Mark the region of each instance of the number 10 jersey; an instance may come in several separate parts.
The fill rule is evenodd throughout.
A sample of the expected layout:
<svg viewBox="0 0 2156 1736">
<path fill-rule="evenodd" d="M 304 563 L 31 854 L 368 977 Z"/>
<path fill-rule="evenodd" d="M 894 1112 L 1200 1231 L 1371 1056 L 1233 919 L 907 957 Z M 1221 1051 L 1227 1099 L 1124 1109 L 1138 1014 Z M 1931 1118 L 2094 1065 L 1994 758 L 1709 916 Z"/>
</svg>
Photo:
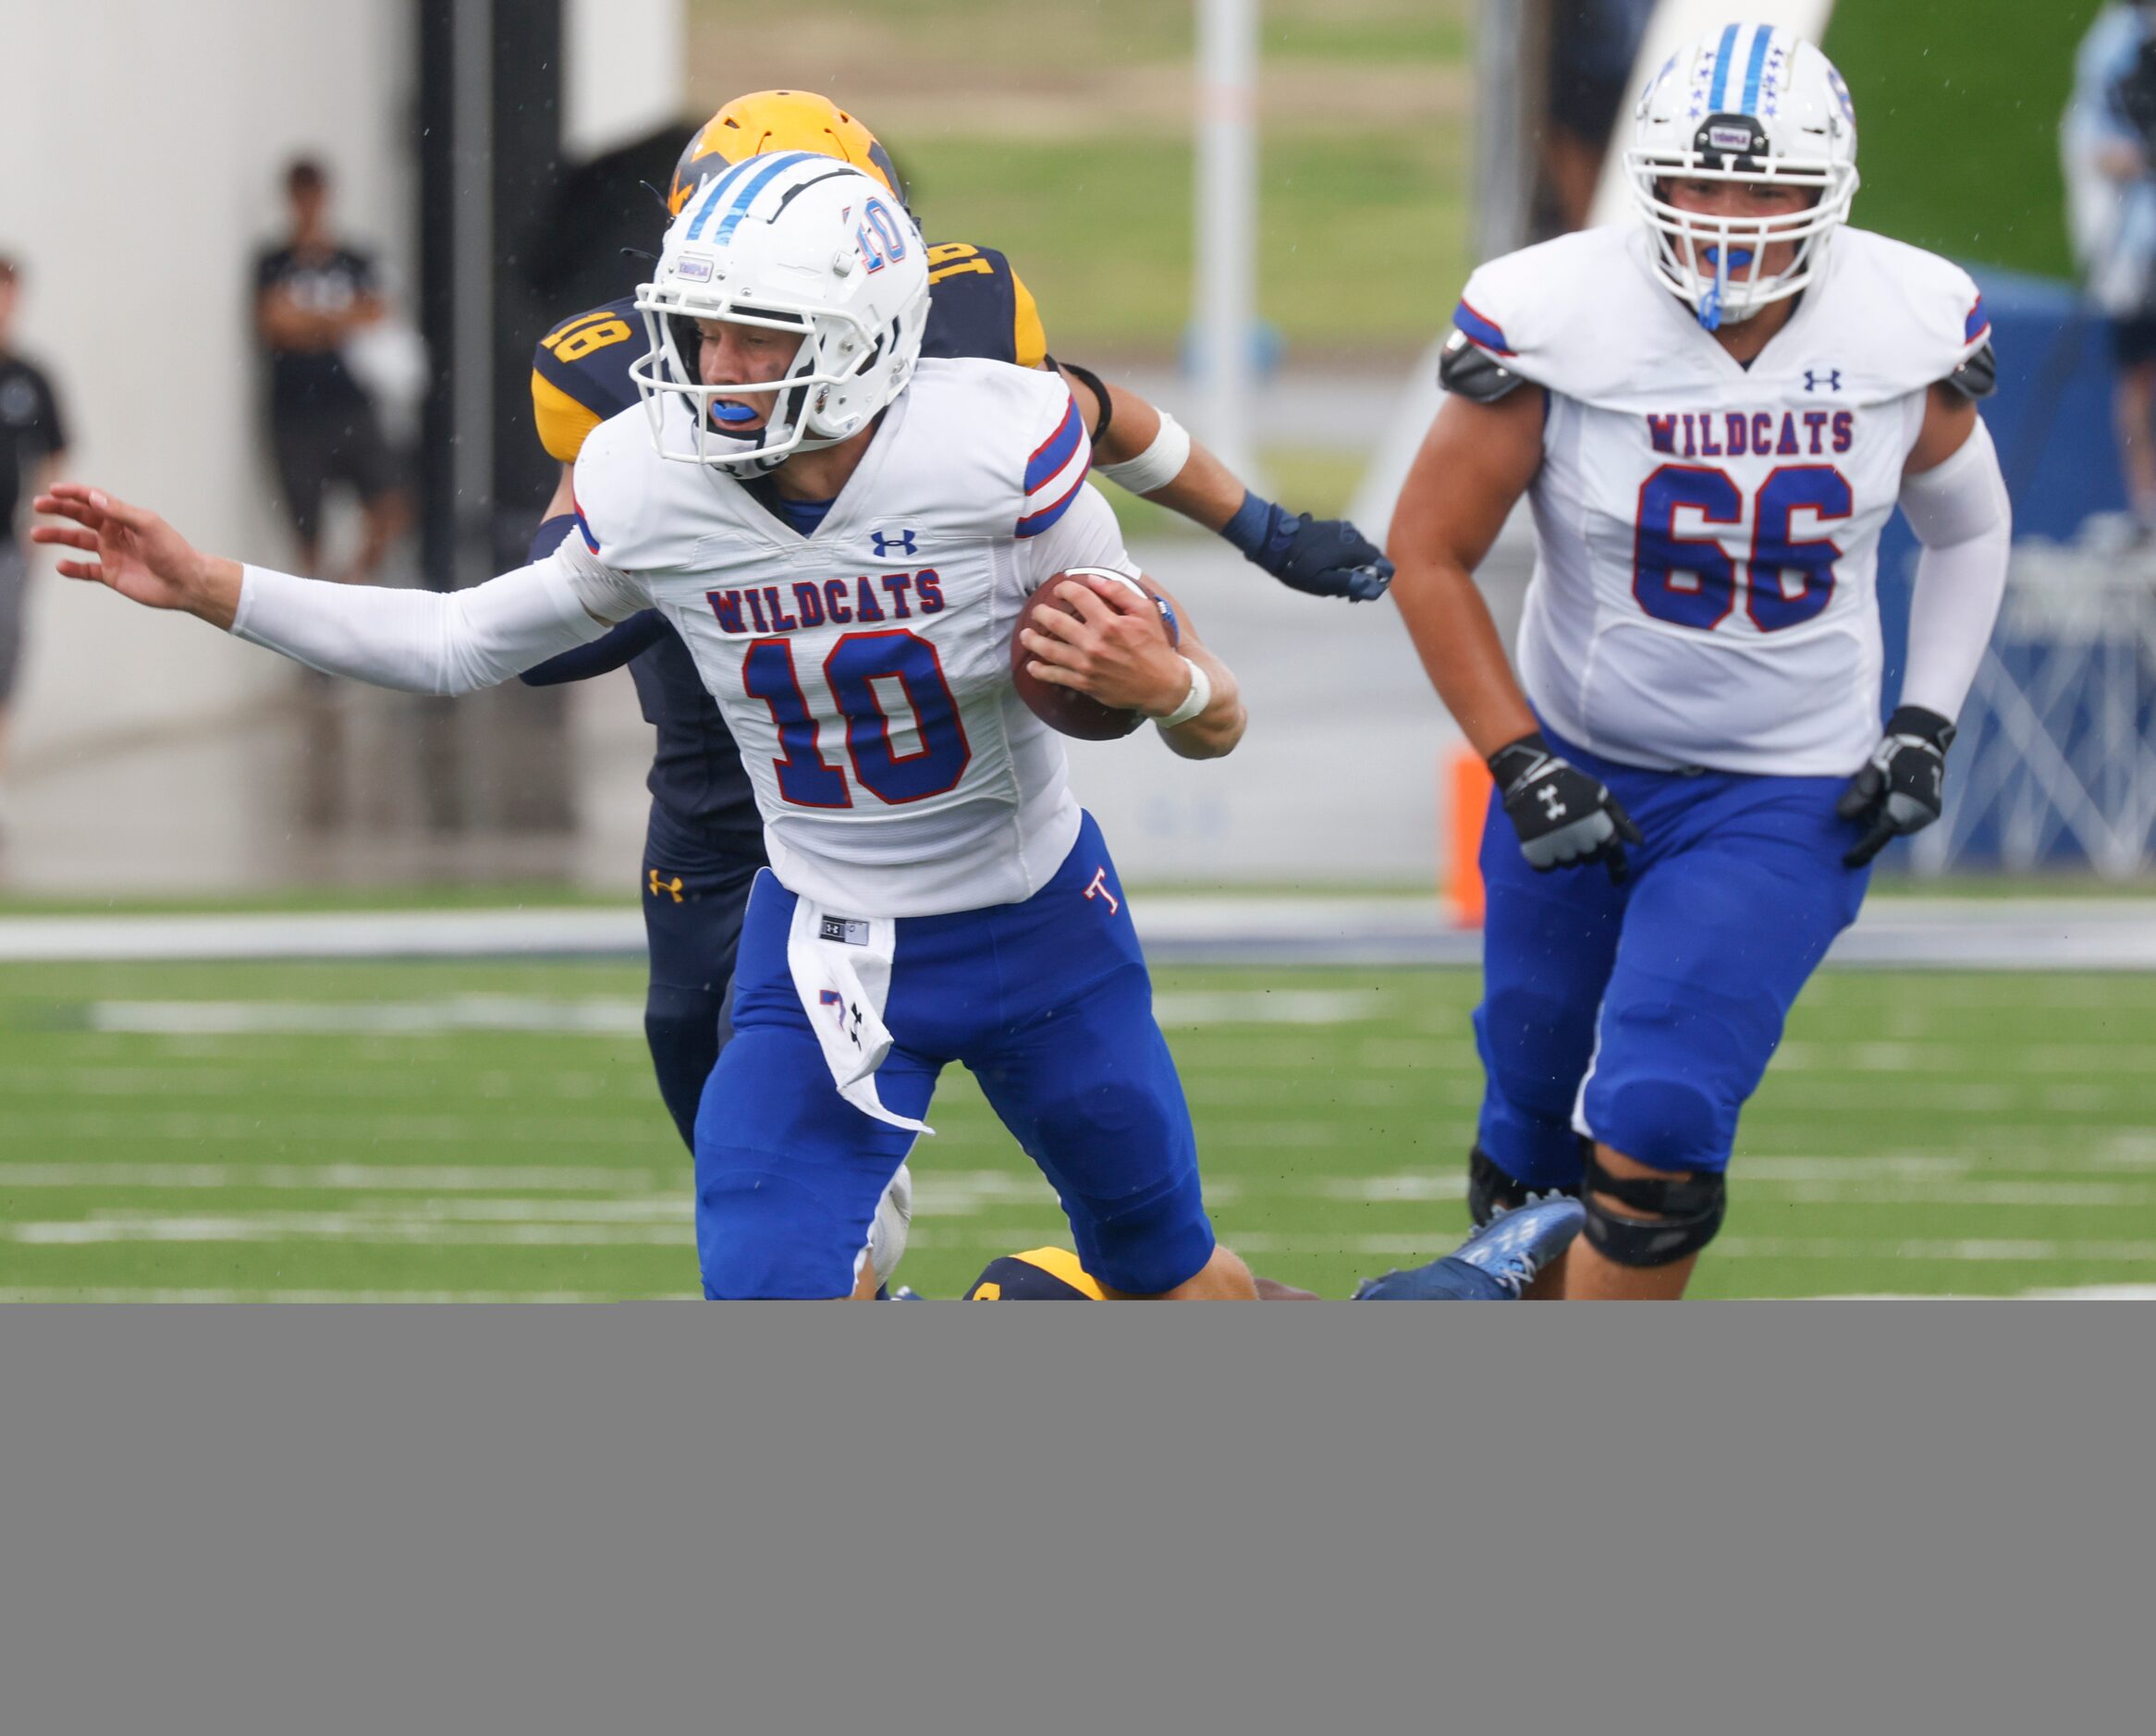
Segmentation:
<svg viewBox="0 0 2156 1736">
<path fill-rule="evenodd" d="M 556 556 L 595 613 L 618 617 L 655 606 L 672 620 L 723 714 L 754 788 L 773 871 L 790 890 L 858 917 L 919 917 L 1023 900 L 1051 879 L 1079 832 L 1060 739 L 1020 702 L 1011 679 L 1010 648 L 1018 613 L 1038 581 L 1072 565 L 1129 565 L 1110 508 L 1084 483 L 1091 449 L 1081 420 L 1060 376 L 992 361 L 925 361 L 888 410 L 855 471 L 814 532 L 800 533 L 729 474 L 658 457 L 643 408 L 609 418 L 585 439 L 573 476 L 580 529 Z"/>
<path fill-rule="evenodd" d="M 1642 231 L 1611 226 L 1567 236 L 1488 263 L 1471 277 L 1455 322 L 1469 341 L 1548 394 L 1541 467 L 1529 490 L 1539 550 L 1517 646 L 1522 682 L 1539 715 L 1559 734 L 1609 758 L 1643 766 L 1798 776 L 1849 775 L 1879 737 L 1882 653 L 1876 592 L 1877 549 L 1925 414 L 1927 392 L 1982 350 L 1990 331 L 1974 282 L 1948 261 L 1868 232 L 1844 228 L 1827 238 L 1824 269 L 1750 368 L 1737 362 L 1649 273 Z"/>
</svg>

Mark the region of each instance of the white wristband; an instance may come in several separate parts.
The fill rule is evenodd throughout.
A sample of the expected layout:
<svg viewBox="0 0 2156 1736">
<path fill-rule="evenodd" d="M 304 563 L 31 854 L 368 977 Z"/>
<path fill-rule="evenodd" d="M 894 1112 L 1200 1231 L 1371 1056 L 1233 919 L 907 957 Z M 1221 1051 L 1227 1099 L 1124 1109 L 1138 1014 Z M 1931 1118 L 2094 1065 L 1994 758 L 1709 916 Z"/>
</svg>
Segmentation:
<svg viewBox="0 0 2156 1736">
<path fill-rule="evenodd" d="M 1097 471 L 1125 489 L 1141 495 L 1149 495 L 1171 483 L 1189 461 L 1193 443 L 1189 433 L 1166 410 L 1159 411 L 1159 429 L 1154 441 L 1137 457 L 1119 463 L 1096 465 Z"/>
<path fill-rule="evenodd" d="M 1185 697 L 1174 711 L 1155 720 L 1161 729 L 1170 729 L 1191 721 L 1205 711 L 1212 697 L 1211 684 L 1207 670 L 1186 656 L 1182 661 L 1190 675 L 1190 688 Z"/>
</svg>

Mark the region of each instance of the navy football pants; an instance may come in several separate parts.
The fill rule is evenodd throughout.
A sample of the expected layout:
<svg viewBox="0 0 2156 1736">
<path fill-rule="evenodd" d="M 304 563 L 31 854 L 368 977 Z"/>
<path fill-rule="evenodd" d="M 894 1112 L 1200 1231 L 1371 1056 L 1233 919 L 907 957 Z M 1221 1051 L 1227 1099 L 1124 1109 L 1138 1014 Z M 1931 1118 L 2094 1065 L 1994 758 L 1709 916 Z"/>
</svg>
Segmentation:
<svg viewBox="0 0 2156 1736">
<path fill-rule="evenodd" d="M 685 1145 L 693 1151 L 695 1123 L 704 1086 L 725 1041 L 727 1007 L 745 906 L 760 863 L 668 848 L 669 840 L 655 822 L 647 838 L 643 902 L 650 965 L 644 1026 L 660 1093 Z"/>
</svg>

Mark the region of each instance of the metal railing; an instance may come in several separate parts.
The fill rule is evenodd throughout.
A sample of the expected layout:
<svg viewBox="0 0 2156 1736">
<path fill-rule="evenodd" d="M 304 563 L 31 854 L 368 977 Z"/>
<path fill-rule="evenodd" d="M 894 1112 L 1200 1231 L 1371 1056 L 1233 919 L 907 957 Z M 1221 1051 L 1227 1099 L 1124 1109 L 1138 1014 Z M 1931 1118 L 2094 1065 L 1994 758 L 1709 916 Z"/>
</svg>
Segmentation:
<svg viewBox="0 0 2156 1736">
<path fill-rule="evenodd" d="M 2100 539 L 2068 546 L 2033 541 L 2017 546 L 1999 623 L 1960 720 L 1942 822 L 1912 841 L 1910 864 L 1918 874 L 1934 874 L 1967 867 L 2020 871 L 2084 864 L 2107 878 L 2125 879 L 2156 871 L 2156 547 L 2105 547 Z"/>
</svg>

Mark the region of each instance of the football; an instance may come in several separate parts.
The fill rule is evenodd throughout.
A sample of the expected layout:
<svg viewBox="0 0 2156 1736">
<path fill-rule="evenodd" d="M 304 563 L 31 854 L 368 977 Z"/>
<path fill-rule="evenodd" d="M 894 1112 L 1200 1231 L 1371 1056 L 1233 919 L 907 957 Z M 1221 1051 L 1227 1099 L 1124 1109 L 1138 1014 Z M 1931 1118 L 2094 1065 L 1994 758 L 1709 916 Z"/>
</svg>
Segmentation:
<svg viewBox="0 0 2156 1736">
<path fill-rule="evenodd" d="M 1170 646 L 1180 643 L 1180 630 L 1172 607 L 1147 580 L 1106 568 L 1078 568 L 1058 572 L 1043 582 L 1029 597 L 1013 630 L 1011 652 L 1013 680 L 1020 696 L 1035 715 L 1061 733 L 1080 740 L 1110 740 L 1132 734 L 1145 719 L 1143 712 L 1112 707 L 1087 694 L 1040 680 L 1028 671 L 1031 657 L 1021 636 L 1037 606 L 1051 606 L 1075 616 L 1076 610 L 1058 594 L 1058 587 L 1067 581 L 1091 580 L 1121 585 L 1151 601 L 1163 633 Z"/>
</svg>

